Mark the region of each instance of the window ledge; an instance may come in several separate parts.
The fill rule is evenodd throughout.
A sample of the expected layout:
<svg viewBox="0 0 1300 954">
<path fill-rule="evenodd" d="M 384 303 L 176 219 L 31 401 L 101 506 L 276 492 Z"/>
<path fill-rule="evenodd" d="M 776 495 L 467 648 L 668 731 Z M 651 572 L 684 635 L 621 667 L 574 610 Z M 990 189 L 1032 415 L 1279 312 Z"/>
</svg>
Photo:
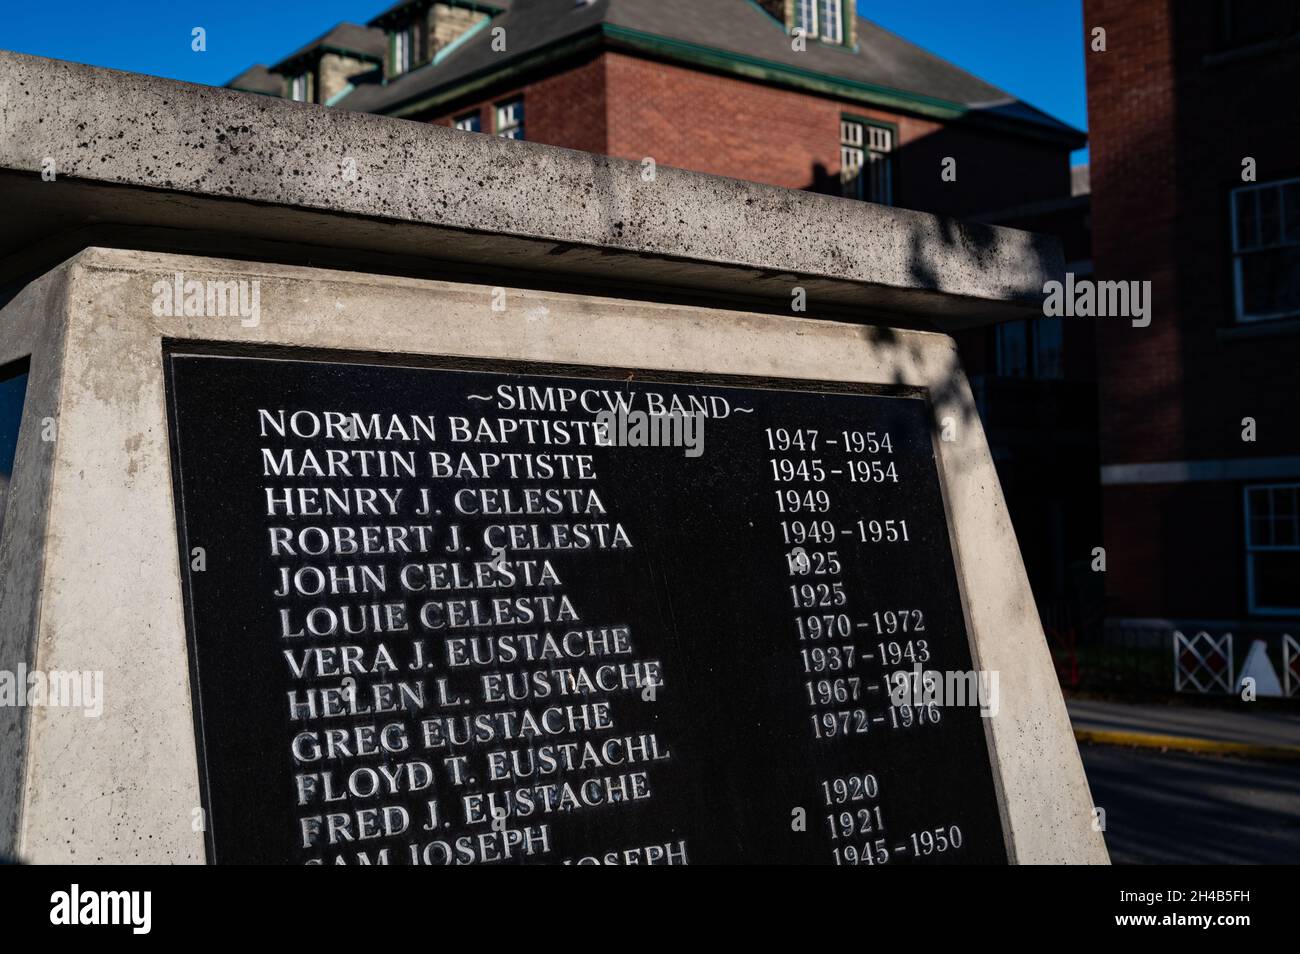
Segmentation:
<svg viewBox="0 0 1300 954">
<path fill-rule="evenodd" d="M 832 41 L 826 40 L 820 37 L 815 37 L 816 42 L 824 48 L 835 50 L 844 53 L 853 54 L 857 54 L 859 50 L 858 45 L 850 46 L 845 41 Z"/>
<path fill-rule="evenodd" d="M 1261 320 L 1253 322 L 1240 322 L 1228 327 L 1219 327 L 1216 333 L 1219 340 L 1226 341 L 1300 334 L 1300 316 L 1286 318 Z"/>
<path fill-rule="evenodd" d="M 1300 607 L 1287 609 L 1285 608 L 1252 608 L 1248 611 L 1251 616 L 1266 618 L 1289 617 L 1300 615 Z"/>
</svg>

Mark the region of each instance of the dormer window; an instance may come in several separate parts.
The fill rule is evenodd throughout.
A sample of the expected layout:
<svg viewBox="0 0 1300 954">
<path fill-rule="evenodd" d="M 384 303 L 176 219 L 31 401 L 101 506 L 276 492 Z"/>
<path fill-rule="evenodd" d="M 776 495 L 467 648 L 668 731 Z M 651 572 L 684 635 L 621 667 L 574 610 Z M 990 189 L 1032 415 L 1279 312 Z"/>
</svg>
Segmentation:
<svg viewBox="0 0 1300 954">
<path fill-rule="evenodd" d="M 326 105 L 334 105 L 354 89 L 352 78 L 374 71 L 385 59 L 386 31 L 342 23 L 268 69 L 268 80 L 272 74 L 281 80 L 277 95 L 296 102 Z"/>
<path fill-rule="evenodd" d="M 819 0 L 819 21 L 820 35 L 823 40 L 830 43 L 843 43 L 843 19 L 842 0 Z"/>
<path fill-rule="evenodd" d="M 417 24 L 411 24 L 403 28 L 392 32 L 390 36 L 391 64 L 390 75 L 397 76 L 410 71 L 415 65 L 417 53 Z"/>
<path fill-rule="evenodd" d="M 816 22 L 817 23 L 816 7 L 818 0 L 796 0 L 795 18 L 794 29 L 807 37 L 813 37 L 817 36 Z"/>
<path fill-rule="evenodd" d="M 369 27 L 386 30 L 388 37 L 388 48 L 385 60 L 385 77 L 392 79 L 430 64 L 435 64 L 458 47 L 463 40 L 471 36 L 489 23 L 494 14 L 502 12 L 503 6 L 495 0 L 402 0 L 394 6 L 369 22 Z"/>
<path fill-rule="evenodd" d="M 294 76 L 289 79 L 289 98 L 296 102 L 311 102 L 311 74 L 305 72 Z"/>
<path fill-rule="evenodd" d="M 801 32 L 805 37 L 821 39 L 825 42 L 839 44 L 844 42 L 844 21 L 843 0 L 796 0 L 794 11 L 794 29 Z"/>
</svg>

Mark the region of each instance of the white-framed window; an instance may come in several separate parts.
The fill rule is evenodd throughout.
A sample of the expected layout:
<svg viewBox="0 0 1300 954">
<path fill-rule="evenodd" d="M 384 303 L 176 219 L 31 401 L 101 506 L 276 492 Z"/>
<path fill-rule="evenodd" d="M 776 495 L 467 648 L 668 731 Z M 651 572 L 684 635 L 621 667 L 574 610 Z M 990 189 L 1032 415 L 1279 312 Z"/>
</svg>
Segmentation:
<svg viewBox="0 0 1300 954">
<path fill-rule="evenodd" d="M 391 75 L 397 76 L 405 73 L 413 69 L 416 52 L 416 27 L 412 25 L 396 31 L 391 34 Z"/>
<path fill-rule="evenodd" d="M 795 21 L 794 26 L 795 30 L 801 31 L 805 37 L 818 37 L 817 8 L 819 0 L 795 0 Z"/>
<path fill-rule="evenodd" d="M 290 99 L 296 102 L 309 102 L 311 97 L 310 80 L 310 73 L 303 73 L 292 77 L 289 82 L 289 95 Z"/>
<path fill-rule="evenodd" d="M 845 196 L 883 204 L 892 204 L 892 154 L 894 143 L 894 132 L 892 128 L 844 118 L 841 122 L 841 178 Z"/>
<path fill-rule="evenodd" d="M 1241 323 L 1300 315 L 1300 178 L 1244 186 L 1233 190 L 1231 196 L 1232 238 L 1236 317 Z"/>
<path fill-rule="evenodd" d="M 1245 486 L 1245 523 L 1248 605 L 1251 613 L 1265 615 L 1287 615 L 1300 614 L 1300 483 Z"/>
<path fill-rule="evenodd" d="M 842 0 L 819 0 L 818 15 L 818 23 L 820 36 L 824 41 L 832 43 L 843 43 L 843 23 Z"/>
<path fill-rule="evenodd" d="M 466 114 L 454 120 L 454 127 L 459 130 L 478 133 L 482 131 L 481 126 L 481 112 L 477 111 Z"/>
<path fill-rule="evenodd" d="M 843 0 L 795 0 L 795 13 L 794 29 L 800 31 L 808 38 L 818 37 L 829 43 L 842 43 L 844 31 L 843 8 Z"/>
<path fill-rule="evenodd" d="M 521 98 L 496 105 L 496 135 L 504 138 L 520 140 L 524 140 L 524 104 Z"/>
</svg>

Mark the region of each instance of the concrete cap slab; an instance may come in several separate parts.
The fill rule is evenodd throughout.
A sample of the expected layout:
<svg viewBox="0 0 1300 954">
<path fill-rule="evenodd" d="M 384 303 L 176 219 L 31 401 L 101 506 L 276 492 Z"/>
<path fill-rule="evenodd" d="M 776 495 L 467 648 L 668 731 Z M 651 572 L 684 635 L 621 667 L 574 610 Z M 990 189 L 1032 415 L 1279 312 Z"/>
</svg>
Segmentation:
<svg viewBox="0 0 1300 954">
<path fill-rule="evenodd" d="M 648 179 L 641 163 L 374 115 L 361 114 L 0 51 L 0 200 L 9 213 L 0 234 L 0 255 L 11 256 L 54 237 L 108 224 L 210 234 L 506 268 L 528 275 L 561 276 L 767 301 L 788 308 L 793 285 L 807 286 L 810 315 L 820 307 L 858 310 L 868 322 L 877 314 L 910 313 L 949 327 L 1024 316 L 1039 308 L 1044 282 L 1061 276 L 1064 262 L 1056 239 L 1008 229 L 959 222 L 911 211 L 661 167 Z M 57 178 L 47 183 L 39 175 L 52 162 Z"/>
</svg>

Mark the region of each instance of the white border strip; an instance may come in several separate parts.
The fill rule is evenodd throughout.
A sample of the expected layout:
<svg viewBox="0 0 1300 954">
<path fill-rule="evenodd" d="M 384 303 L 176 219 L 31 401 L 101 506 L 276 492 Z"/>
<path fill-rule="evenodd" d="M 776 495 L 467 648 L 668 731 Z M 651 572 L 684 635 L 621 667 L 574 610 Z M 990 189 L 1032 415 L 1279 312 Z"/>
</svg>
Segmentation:
<svg viewBox="0 0 1300 954">
<path fill-rule="evenodd" d="M 1300 476 L 1300 456 L 1249 458 L 1106 465 L 1100 468 L 1102 485 L 1147 484 L 1165 484 L 1195 482 L 1269 479 Z"/>
</svg>

